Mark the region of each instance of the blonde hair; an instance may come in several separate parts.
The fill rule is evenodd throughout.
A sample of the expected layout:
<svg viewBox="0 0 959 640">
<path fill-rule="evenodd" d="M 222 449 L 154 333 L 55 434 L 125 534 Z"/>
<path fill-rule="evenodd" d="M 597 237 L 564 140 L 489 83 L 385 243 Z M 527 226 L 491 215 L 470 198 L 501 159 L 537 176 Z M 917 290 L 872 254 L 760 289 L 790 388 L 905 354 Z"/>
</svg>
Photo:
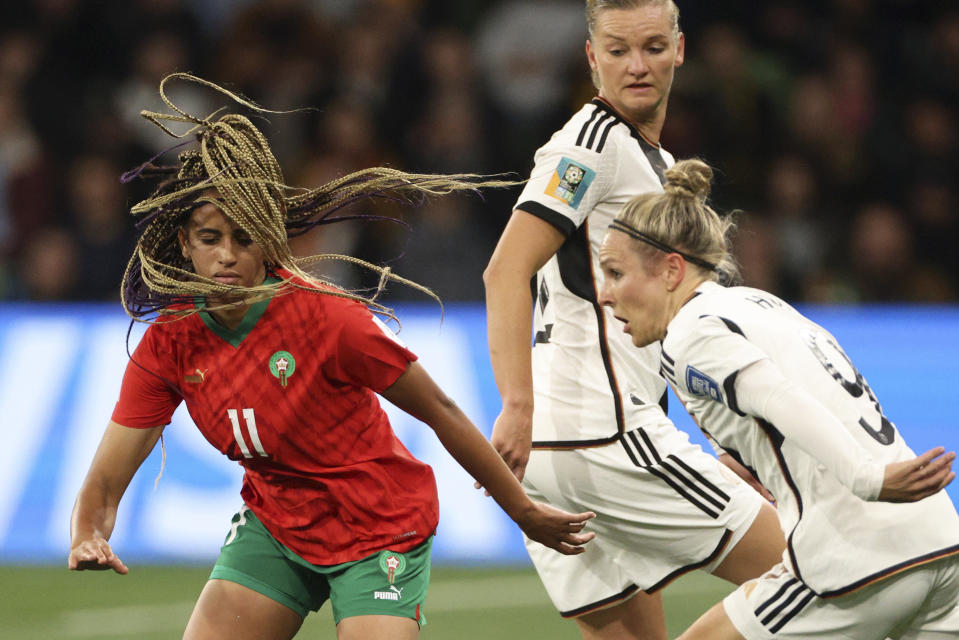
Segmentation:
<svg viewBox="0 0 959 640">
<path fill-rule="evenodd" d="M 646 193 L 629 200 L 610 227 L 626 232 L 637 240 L 637 250 L 650 259 L 649 264 L 654 266 L 658 252 L 678 253 L 704 273 L 707 278 L 728 285 L 740 281 L 739 270 L 729 250 L 729 236 L 736 227 L 732 215 L 720 216 L 707 203 L 714 171 L 702 160 L 689 159 L 678 162 L 666 172 L 666 180 L 663 193 Z"/>
<path fill-rule="evenodd" d="M 592 41 L 600 12 L 608 10 L 625 9 L 633 9 L 650 5 L 658 5 L 666 7 L 670 15 L 670 25 L 673 44 L 677 43 L 681 32 L 679 24 L 679 9 L 673 0 L 586 0 L 585 13 L 589 37 Z M 594 85 L 597 89 L 601 88 L 599 77 L 595 71 L 591 70 L 591 77 Z"/>
<path fill-rule="evenodd" d="M 192 272 L 192 265 L 181 253 L 177 235 L 195 208 L 208 201 L 217 205 L 227 217 L 244 230 L 263 251 L 268 268 L 282 268 L 310 284 L 329 283 L 307 272 L 304 267 L 325 260 L 347 261 L 380 273 L 380 282 L 373 296 L 365 297 L 329 285 L 309 290 L 359 300 L 392 318 L 392 311 L 374 301 L 389 281 L 397 281 L 437 297 L 429 289 L 395 275 L 389 270 L 346 255 L 324 254 L 295 259 L 288 244 L 288 233 L 301 234 L 319 225 L 338 221 L 329 215 L 352 202 L 374 196 L 414 203 L 428 196 L 487 187 L 511 186 L 515 183 L 471 174 L 413 174 L 383 167 L 364 169 L 315 188 L 296 188 L 285 184 L 283 173 L 264 135 L 244 116 L 230 113 L 213 120 L 219 111 L 202 118 L 185 113 L 168 99 L 164 86 L 174 78 L 198 83 L 224 94 L 241 105 L 261 113 L 291 113 L 265 109 L 213 83 L 183 72 L 166 76 L 159 85 L 160 98 L 174 113 L 141 112 L 142 116 L 176 139 L 194 135 L 200 148 L 179 153 L 179 166 L 167 167 L 153 165 L 151 160 L 122 178 L 127 182 L 137 177 L 167 178 L 151 196 L 130 208 L 142 232 L 124 274 L 121 289 L 122 305 L 133 319 L 148 322 L 156 319 L 154 314 L 184 305 L 175 313 L 184 316 L 198 311 L 190 303 L 196 296 L 243 301 L 277 292 L 286 284 L 303 287 L 290 280 L 251 287 L 224 284 Z M 186 133 L 176 134 L 166 125 L 173 122 L 193 124 Z M 226 302 L 207 310 L 238 304 Z"/>
<path fill-rule="evenodd" d="M 613 9 L 632 9 L 654 4 L 666 6 L 670 13 L 670 24 L 673 36 L 677 40 L 680 33 L 679 22 L 679 9 L 673 0 L 586 0 L 585 14 L 589 36 L 593 36 L 599 14 L 603 11 Z"/>
</svg>

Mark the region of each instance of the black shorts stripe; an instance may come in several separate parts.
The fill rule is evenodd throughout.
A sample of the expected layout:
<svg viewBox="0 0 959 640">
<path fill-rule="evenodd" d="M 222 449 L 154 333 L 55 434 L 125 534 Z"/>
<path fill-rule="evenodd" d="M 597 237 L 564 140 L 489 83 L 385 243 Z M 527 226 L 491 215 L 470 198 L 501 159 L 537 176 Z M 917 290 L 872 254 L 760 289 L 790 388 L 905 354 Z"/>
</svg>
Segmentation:
<svg viewBox="0 0 959 640">
<path fill-rule="evenodd" d="M 639 429 L 639 435 L 643 440 L 646 445 L 649 449 L 651 453 L 654 460 L 659 464 L 662 460 L 662 459 L 656 449 L 652 442 L 646 433 L 644 429 Z"/>
<path fill-rule="evenodd" d="M 689 474 L 690 467 L 672 454 L 664 461 L 643 429 L 639 428 L 625 434 L 621 441 L 632 463 L 638 467 L 643 468 L 663 481 L 689 502 L 714 519 L 718 518 L 729 502 L 728 496 L 696 472 Z"/>
<path fill-rule="evenodd" d="M 795 606 L 782 616 L 777 623 L 768 628 L 771 633 L 775 634 L 779 631 L 803 609 L 816 596 L 812 591 L 806 590 L 805 594 Z"/>
<path fill-rule="evenodd" d="M 695 478 L 703 485 L 707 487 L 711 490 L 721 499 L 728 502 L 731 497 L 703 476 L 696 470 L 674 455 L 670 455 L 669 459 L 673 460 L 680 465 L 690 474 Z"/>
<path fill-rule="evenodd" d="M 703 499 L 721 511 L 725 506 L 726 503 L 711 495 L 687 476 L 670 464 L 675 456 L 671 456 L 664 461 L 660 465 L 663 469 L 670 472 L 673 476 L 684 484 L 692 491 L 699 495 Z"/>
<path fill-rule="evenodd" d="M 665 362 L 661 361 L 661 365 L 662 369 L 672 376 L 675 377 L 675 371 L 671 365 Z"/>
<path fill-rule="evenodd" d="M 789 588 L 798 583 L 797 578 L 791 578 L 784 583 L 774 595 L 762 603 L 754 612 L 758 619 L 764 610 L 778 600 Z"/>
<path fill-rule="evenodd" d="M 635 433 L 630 431 L 627 435 L 633 443 L 643 460 L 643 465 L 639 464 L 631 452 L 629 447 L 626 445 L 626 449 L 633 461 L 638 466 L 649 466 L 653 464 L 652 459 L 647 455 Z"/>
<path fill-rule="evenodd" d="M 670 365 L 675 365 L 675 360 L 666 353 L 664 349 L 661 352 L 662 359 L 663 359 Z"/>
<path fill-rule="evenodd" d="M 775 607 L 769 611 L 765 617 L 761 619 L 762 624 L 767 626 L 787 607 L 806 590 L 805 586 L 798 582 L 787 593 Z"/>
<path fill-rule="evenodd" d="M 792 603 L 801 595 L 809 592 L 808 588 L 797 580 L 795 584 L 789 589 L 780 598 L 775 607 L 768 612 L 765 617 L 760 620 L 764 626 L 768 626 Z"/>
<path fill-rule="evenodd" d="M 602 112 L 603 111 L 595 107 L 593 113 L 587 121 L 583 126 L 577 138 L 576 142 L 576 146 L 582 146 L 584 140 L 588 130 L 594 121 L 601 115 Z"/>
<path fill-rule="evenodd" d="M 679 484 L 655 467 L 647 467 L 648 471 L 662 480 L 689 502 L 714 519 L 718 518 L 720 513 L 691 494 L 687 491 Z"/>
</svg>

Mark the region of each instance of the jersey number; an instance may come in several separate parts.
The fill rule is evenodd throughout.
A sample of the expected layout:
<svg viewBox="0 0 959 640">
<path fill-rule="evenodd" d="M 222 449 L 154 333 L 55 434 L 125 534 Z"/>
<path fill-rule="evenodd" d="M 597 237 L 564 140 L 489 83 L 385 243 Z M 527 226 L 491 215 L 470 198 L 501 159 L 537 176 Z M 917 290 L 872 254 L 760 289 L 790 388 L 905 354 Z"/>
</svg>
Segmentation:
<svg viewBox="0 0 959 640">
<path fill-rule="evenodd" d="M 242 408 L 243 417 L 247 427 L 251 441 L 255 450 L 256 454 L 262 457 L 269 457 L 265 451 L 259 438 L 253 408 Z M 233 430 L 236 441 L 245 458 L 253 458 L 254 456 L 250 451 L 242 432 L 237 409 L 228 409 L 227 411 Z"/>
<path fill-rule="evenodd" d="M 872 424 L 860 413 L 859 424 L 868 435 L 882 445 L 891 445 L 895 437 L 895 428 L 883 413 L 877 398 L 865 380 L 839 345 L 827 335 L 819 332 L 810 331 L 804 333 L 805 342 L 828 373 L 841 385 L 844 390 L 857 400 L 862 399 L 870 412 L 875 412 L 876 416 Z M 878 421 L 879 429 L 873 426 Z M 840 367 L 845 370 L 845 376 Z"/>
</svg>

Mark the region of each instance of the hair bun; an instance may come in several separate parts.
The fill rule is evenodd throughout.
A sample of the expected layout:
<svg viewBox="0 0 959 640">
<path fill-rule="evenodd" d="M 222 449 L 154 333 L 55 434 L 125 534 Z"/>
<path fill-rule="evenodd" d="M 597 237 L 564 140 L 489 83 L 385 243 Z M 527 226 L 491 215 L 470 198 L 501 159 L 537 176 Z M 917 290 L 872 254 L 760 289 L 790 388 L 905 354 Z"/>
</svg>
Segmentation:
<svg viewBox="0 0 959 640">
<path fill-rule="evenodd" d="M 663 188 L 667 194 L 682 197 L 693 198 L 704 202 L 710 194 L 713 171 L 709 165 L 697 159 L 681 160 L 665 172 L 667 180 Z"/>
</svg>

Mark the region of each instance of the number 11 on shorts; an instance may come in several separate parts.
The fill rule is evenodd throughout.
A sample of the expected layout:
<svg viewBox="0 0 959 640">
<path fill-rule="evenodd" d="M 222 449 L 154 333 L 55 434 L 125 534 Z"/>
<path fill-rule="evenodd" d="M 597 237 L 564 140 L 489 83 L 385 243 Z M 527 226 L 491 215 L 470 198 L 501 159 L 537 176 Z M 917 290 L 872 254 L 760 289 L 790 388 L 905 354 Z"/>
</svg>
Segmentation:
<svg viewBox="0 0 959 640">
<path fill-rule="evenodd" d="M 263 448 L 259 438 L 253 408 L 244 408 L 242 411 L 249 435 L 256 453 L 262 457 L 269 457 Z M 228 409 L 227 412 L 232 425 L 234 436 L 245 458 L 250 458 L 254 457 L 250 451 L 242 432 L 237 409 Z"/>
</svg>

